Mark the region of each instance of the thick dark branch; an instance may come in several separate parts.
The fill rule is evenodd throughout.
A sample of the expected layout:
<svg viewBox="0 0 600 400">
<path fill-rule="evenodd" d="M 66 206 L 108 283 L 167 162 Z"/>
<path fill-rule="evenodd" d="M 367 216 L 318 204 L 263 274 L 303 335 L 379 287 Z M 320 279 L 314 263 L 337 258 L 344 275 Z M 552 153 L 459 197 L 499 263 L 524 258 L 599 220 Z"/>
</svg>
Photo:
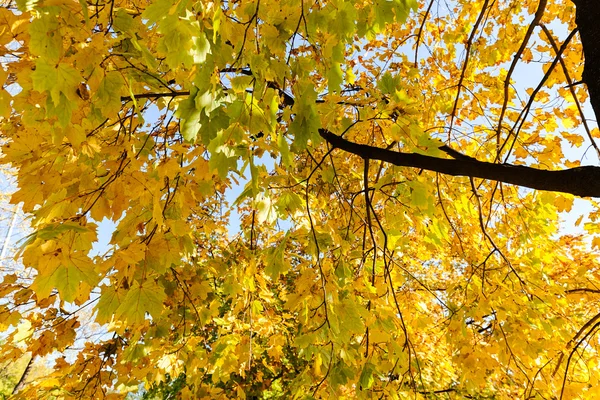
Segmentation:
<svg viewBox="0 0 600 400">
<path fill-rule="evenodd" d="M 572 0 L 576 7 L 576 23 L 578 27 L 584 54 L 585 60 L 584 70 L 582 76 L 582 81 L 587 85 L 590 96 L 590 101 L 597 118 L 600 114 L 600 31 L 598 21 L 600 21 L 600 8 L 597 0 Z"/>
<path fill-rule="evenodd" d="M 447 393 L 456 392 L 456 389 L 452 388 L 448 388 L 448 389 L 437 390 L 431 391 L 418 391 L 418 393 L 427 395 L 430 394 L 438 394 Z"/>
<path fill-rule="evenodd" d="M 174 91 L 172 92 L 150 92 L 138 94 L 134 94 L 133 97 L 136 99 L 154 99 L 164 97 L 188 96 L 191 93 L 188 91 Z M 129 101 L 133 98 L 130 96 L 121 96 L 121 102 Z"/>
<path fill-rule="evenodd" d="M 325 129 L 320 129 L 319 133 L 328 143 L 334 147 L 356 155 L 364 159 L 381 160 L 398 166 L 413 167 L 455 176 L 463 176 L 493 180 L 512 184 L 533 189 L 567 193 L 583 197 L 600 197 L 600 167 L 586 166 L 557 171 L 542 170 L 530 167 L 505 164 L 497 164 L 480 161 L 473 159 L 445 159 L 413 153 L 402 153 L 371 146 L 351 142 Z"/>
<path fill-rule="evenodd" d="M 568 294 L 575 293 L 592 293 L 599 294 L 600 292 L 600 290 L 599 289 L 587 288 L 578 288 L 574 289 L 567 290 L 564 292 Z"/>
</svg>

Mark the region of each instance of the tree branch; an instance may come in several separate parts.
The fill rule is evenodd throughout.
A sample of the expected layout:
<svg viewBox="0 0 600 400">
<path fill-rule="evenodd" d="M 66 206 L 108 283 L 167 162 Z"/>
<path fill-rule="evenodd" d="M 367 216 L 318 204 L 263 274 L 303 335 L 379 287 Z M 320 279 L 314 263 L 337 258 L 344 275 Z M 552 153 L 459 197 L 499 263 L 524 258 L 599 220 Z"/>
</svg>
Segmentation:
<svg viewBox="0 0 600 400">
<path fill-rule="evenodd" d="M 134 94 L 133 98 L 138 99 L 154 99 L 164 97 L 170 97 L 187 96 L 191 93 L 188 91 L 174 91 L 170 92 L 150 92 L 138 94 Z M 128 101 L 132 101 L 132 96 L 121 96 L 121 101 L 123 102 Z"/>
<path fill-rule="evenodd" d="M 600 293 L 600 291 L 599 289 L 587 288 L 578 288 L 574 289 L 567 290 L 564 292 L 568 294 L 575 293 L 593 293 L 597 294 Z"/>
<path fill-rule="evenodd" d="M 584 70 L 582 76 L 582 81 L 587 85 L 590 96 L 590 101 L 597 118 L 600 114 L 600 46 L 598 45 L 600 38 L 600 30 L 597 23 L 600 19 L 600 9 L 596 0 L 572 0 L 576 7 L 576 23 L 578 27 L 585 59 Z"/>
<path fill-rule="evenodd" d="M 319 133 L 328 143 L 334 147 L 356 155 L 364 159 L 381 160 L 399 166 L 418 168 L 454 176 L 464 176 L 499 181 L 533 189 L 557 192 L 568 193 L 582 197 L 600 197 L 600 167 L 586 166 L 556 171 L 542 170 L 530 167 L 507 164 L 497 164 L 480 161 L 473 158 L 455 159 L 445 159 L 413 153 L 402 153 L 362 144 L 351 142 L 325 129 L 319 129 Z"/>
</svg>

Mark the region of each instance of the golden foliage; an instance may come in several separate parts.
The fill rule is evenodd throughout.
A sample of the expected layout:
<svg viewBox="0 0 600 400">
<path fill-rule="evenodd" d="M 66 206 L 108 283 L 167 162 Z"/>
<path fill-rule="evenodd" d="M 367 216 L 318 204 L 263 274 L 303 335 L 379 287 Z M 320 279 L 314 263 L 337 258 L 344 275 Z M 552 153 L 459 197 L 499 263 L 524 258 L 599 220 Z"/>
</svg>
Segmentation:
<svg viewBox="0 0 600 400">
<path fill-rule="evenodd" d="M 55 358 L 53 374 L 30 383 L 19 395 L 25 398 L 121 398 L 142 384 L 152 393 L 170 392 L 182 398 L 512 398 L 597 397 L 600 386 L 597 349 L 599 264 L 594 252 L 599 239 L 559 235 L 560 212 L 572 209 L 572 196 L 532 191 L 496 182 L 449 176 L 362 159 L 329 147 L 317 131 L 323 127 L 358 143 L 443 158 L 442 144 L 482 161 L 520 163 L 551 170 L 576 165 L 594 139 L 583 114 L 588 92 L 575 84 L 584 69 L 580 41 L 574 31 L 574 5 L 564 1 L 465 1 L 363 0 L 114 1 L 18 0 L 0 7 L 0 46 L 3 52 L 0 98 L 2 162 L 18 169 L 18 187 L 11 200 L 29 214 L 35 232 L 22 243 L 22 262 L 31 274 L 5 274 L 0 284 L 3 363 L 29 352 L 35 357 L 76 346 L 75 356 Z M 86 321 L 90 309 L 103 334 L 81 338 L 77 332 Z M 93 247 L 109 220 L 115 228 L 107 248 Z M 591 235 L 597 234 L 596 211 L 585 225 Z"/>
</svg>

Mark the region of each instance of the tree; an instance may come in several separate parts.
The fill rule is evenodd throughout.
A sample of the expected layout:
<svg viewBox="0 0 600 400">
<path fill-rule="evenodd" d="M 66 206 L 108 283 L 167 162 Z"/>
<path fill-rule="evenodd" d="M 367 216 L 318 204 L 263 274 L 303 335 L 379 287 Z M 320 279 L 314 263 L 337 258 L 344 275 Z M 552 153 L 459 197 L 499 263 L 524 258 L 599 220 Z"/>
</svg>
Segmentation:
<svg viewBox="0 0 600 400">
<path fill-rule="evenodd" d="M 600 113 L 599 11 L 592 0 L 565 1 L 301 0 L 45 2 L 8 2 L 0 9 L 4 58 L 0 103 L 3 163 L 17 168 L 19 188 L 10 200 L 30 215 L 34 232 L 22 243 L 21 258 L 31 275 L 5 274 L 0 285 L 4 363 L 28 353 L 35 357 L 73 347 L 83 311 L 93 309 L 94 321 L 105 326 L 105 334 L 83 341 L 75 357 L 56 357 L 53 374 L 26 385 L 19 395 L 30 398 L 119 398 L 145 384 L 148 396 L 178 396 L 182 398 L 565 398 L 598 396 L 598 276 L 598 202 L 588 199 L 593 209 L 583 225 L 590 236 L 560 235 L 560 213 L 571 210 L 574 196 L 600 197 L 600 168 L 580 162 L 595 151 L 600 131 L 589 122 L 589 104 Z M 105 218 L 117 224 L 108 247 L 100 256 L 91 251 Z M 232 236 L 231 210 L 240 212 L 239 234 Z M 240 184 L 245 188 L 235 201 L 228 192 Z"/>
</svg>

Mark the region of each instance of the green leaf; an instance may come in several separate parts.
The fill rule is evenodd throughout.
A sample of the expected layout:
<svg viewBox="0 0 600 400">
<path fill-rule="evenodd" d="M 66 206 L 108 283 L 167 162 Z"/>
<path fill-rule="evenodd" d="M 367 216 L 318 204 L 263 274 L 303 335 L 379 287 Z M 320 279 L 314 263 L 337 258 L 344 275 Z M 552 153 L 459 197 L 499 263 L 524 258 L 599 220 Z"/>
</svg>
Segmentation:
<svg viewBox="0 0 600 400">
<path fill-rule="evenodd" d="M 141 52 L 143 59 L 148 67 L 152 69 L 156 69 L 158 64 L 155 57 L 149 50 L 145 45 L 140 44 L 136 37 L 132 36 L 132 37 L 128 38 L 134 47 L 137 51 Z"/>
<path fill-rule="evenodd" d="M 38 238 L 44 240 L 54 239 L 62 235 L 67 232 L 84 233 L 90 232 L 88 228 L 76 223 L 67 222 L 63 223 L 57 224 L 52 224 L 48 225 L 33 234 Z"/>
<path fill-rule="evenodd" d="M 396 21 L 400 23 L 404 23 L 408 17 L 411 11 L 415 11 L 418 9 L 418 5 L 417 0 L 394 0 L 394 10 L 396 18 Z"/>
<path fill-rule="evenodd" d="M 121 108 L 121 98 L 120 100 L 121 89 L 124 85 L 124 81 L 120 73 L 116 71 L 109 71 L 100 84 L 93 98 L 93 103 L 94 107 L 100 110 L 105 117 L 110 117 L 115 115 Z"/>
<path fill-rule="evenodd" d="M 273 204 L 270 197 L 264 193 L 259 193 L 256 197 L 255 207 L 257 211 L 257 220 L 259 224 L 265 223 L 272 223 L 276 220 L 277 216 L 276 209 Z"/>
<path fill-rule="evenodd" d="M 417 181 L 413 181 L 407 183 L 411 190 L 411 204 L 418 207 L 426 207 L 428 204 L 428 195 L 426 186 L 422 183 Z"/>
<path fill-rule="evenodd" d="M 288 143 L 283 132 L 277 133 L 277 146 L 280 153 L 281 159 L 282 164 L 287 167 L 292 166 L 293 158 L 290 152 L 290 148 Z"/>
<path fill-rule="evenodd" d="M 204 32 L 200 32 L 198 36 L 192 37 L 193 44 L 192 48 L 190 52 L 192 56 L 194 64 L 200 64 L 206 61 L 207 56 L 210 52 L 210 44 Z"/>
<path fill-rule="evenodd" d="M 185 140 L 189 142 L 194 142 L 201 128 L 200 119 L 200 115 L 201 111 L 196 107 L 195 98 L 198 92 L 197 87 L 192 87 L 190 94 L 186 99 L 180 102 L 176 111 L 175 116 L 180 118 L 180 131 Z"/>
<path fill-rule="evenodd" d="M 207 115 L 209 114 L 218 107 L 220 103 L 217 100 L 215 95 L 209 91 L 204 92 L 196 95 L 194 101 L 197 109 L 203 111 Z"/>
<path fill-rule="evenodd" d="M 154 280 L 148 279 L 142 284 L 137 283 L 132 286 L 127 293 L 123 301 L 116 311 L 117 317 L 126 320 L 131 324 L 140 324 L 144 322 L 146 313 L 150 314 L 154 318 L 158 318 L 162 312 L 163 307 L 163 303 L 166 298 L 164 291 Z"/>
<path fill-rule="evenodd" d="M 74 301 L 77 296 L 81 283 L 87 283 L 90 287 L 98 283 L 100 278 L 89 258 L 82 254 L 73 253 L 65 255 L 57 255 L 51 254 L 44 257 L 38 267 L 38 274 L 31 287 L 37 294 L 40 299 L 47 298 L 51 293 L 52 289 L 56 288 L 62 299 L 68 302 Z"/>
<path fill-rule="evenodd" d="M 142 15 L 142 20 L 147 21 L 147 25 L 151 25 L 165 18 L 166 14 L 167 16 L 171 10 L 171 9 L 174 4 L 174 0 L 157 0 L 151 2 L 145 9 Z"/>
<path fill-rule="evenodd" d="M 293 134 L 294 140 L 292 146 L 293 152 L 299 152 L 305 149 L 309 140 L 319 140 L 318 130 L 320 126 L 320 121 L 316 111 L 315 104 L 317 97 L 314 85 L 310 81 L 306 80 L 298 83 L 295 89 L 295 102 L 292 111 L 295 115 L 288 131 Z"/>
<path fill-rule="evenodd" d="M 394 76 L 390 73 L 386 71 L 381 77 L 377 83 L 377 87 L 380 89 L 383 94 L 392 95 L 400 86 L 400 79 L 399 75 Z"/>
<path fill-rule="evenodd" d="M 284 256 L 287 243 L 287 235 L 278 245 L 270 249 L 267 255 L 265 262 L 266 264 L 265 273 L 270 276 L 272 280 L 277 280 L 280 274 L 284 274 L 289 270 L 289 265 L 284 260 Z"/>
<path fill-rule="evenodd" d="M 345 37 L 352 37 L 354 33 L 356 28 L 357 12 L 354 4 L 348 1 L 343 1 L 338 3 L 337 11 L 333 22 L 331 28 L 332 32 Z"/>
<path fill-rule="evenodd" d="M 74 103 L 70 101 L 64 94 L 65 93 L 60 93 L 59 98 L 59 103 L 56 107 L 54 102 L 48 97 L 46 107 L 48 117 L 56 116 L 60 127 L 65 128 L 69 125 L 71 121 L 72 113 L 74 107 Z"/>
<path fill-rule="evenodd" d="M 353 378 L 355 379 L 353 371 L 348 368 L 343 361 L 339 361 L 336 365 L 332 367 L 330 374 L 331 374 L 331 381 L 333 385 L 345 385 L 349 380 Z"/>
<path fill-rule="evenodd" d="M 111 321 L 113 315 L 116 311 L 120 305 L 123 297 L 121 291 L 119 291 L 117 287 L 113 285 L 109 286 L 102 286 L 101 293 L 99 300 L 95 308 L 96 312 L 96 319 L 98 323 L 103 324 L 107 323 Z"/>
<path fill-rule="evenodd" d="M 360 389 L 365 390 L 370 389 L 372 386 L 374 382 L 374 378 L 373 374 L 376 369 L 374 365 L 368 362 L 364 365 L 364 366 L 361 374 L 359 379 Z"/>
<path fill-rule="evenodd" d="M 334 62 L 329 69 L 328 74 L 328 86 L 330 91 L 335 92 L 339 92 L 341 85 L 343 81 L 343 74 L 340 63 Z"/>
<path fill-rule="evenodd" d="M 39 18 L 32 21 L 29 27 L 29 32 L 31 39 L 29 43 L 29 48 L 32 54 L 38 56 L 51 62 L 56 62 L 59 60 L 62 53 L 63 38 L 60 32 L 61 31 L 57 17 L 49 13 L 43 13 Z"/>
<path fill-rule="evenodd" d="M 287 192 L 282 193 L 278 199 L 276 205 L 279 214 L 281 215 L 285 212 L 292 214 L 297 210 L 303 208 L 304 204 L 304 199 L 295 193 L 290 191 L 285 191 Z"/>
<path fill-rule="evenodd" d="M 38 6 L 39 0 L 16 0 L 16 3 L 19 10 L 23 12 L 31 11 L 33 10 Z"/>
<path fill-rule="evenodd" d="M 216 137 L 212 139 L 206 149 L 210 152 L 209 166 L 211 170 L 217 169 L 219 176 L 226 177 L 229 171 L 236 168 L 237 162 L 237 157 L 232 143 L 229 143 L 229 137 L 228 132 L 235 128 L 235 125 L 228 130 L 218 132 Z"/>
<path fill-rule="evenodd" d="M 134 23 L 134 20 L 130 14 L 124 8 L 118 8 L 114 14 L 113 21 L 113 28 L 117 31 L 122 32 L 126 32 L 130 30 Z"/>
<path fill-rule="evenodd" d="M 191 53 L 202 50 L 192 50 L 193 43 L 192 39 L 195 33 L 199 31 L 199 26 L 197 22 L 191 22 L 185 19 L 181 19 L 176 15 L 171 14 L 166 16 L 163 15 L 159 23 L 159 31 L 163 36 L 159 42 L 158 46 L 158 50 L 166 55 L 166 63 L 173 68 L 180 68 L 182 65 L 190 69 L 194 62 L 194 58 Z M 205 58 L 206 52 L 203 53 Z"/>
<path fill-rule="evenodd" d="M 75 90 L 80 80 L 80 76 L 77 70 L 70 66 L 62 63 L 55 65 L 51 65 L 44 59 L 38 59 L 36 63 L 36 69 L 31 76 L 34 89 L 41 92 L 45 91 L 49 91 L 55 106 L 59 106 L 61 102 L 61 93 L 68 99 L 73 100 L 75 96 Z"/>
<path fill-rule="evenodd" d="M 78 0 L 82 8 L 82 10 L 86 24 L 89 22 L 89 17 L 88 6 L 86 0 Z"/>
<path fill-rule="evenodd" d="M 227 126 L 229 119 L 225 113 L 220 109 L 221 101 L 217 99 L 215 95 L 207 91 L 200 93 L 198 88 L 193 86 L 188 97 L 179 103 L 175 116 L 180 118 L 180 131 L 185 140 L 191 142 L 195 142 L 200 131 L 202 131 L 202 142 L 206 144 L 215 139 L 215 134 Z"/>
</svg>

